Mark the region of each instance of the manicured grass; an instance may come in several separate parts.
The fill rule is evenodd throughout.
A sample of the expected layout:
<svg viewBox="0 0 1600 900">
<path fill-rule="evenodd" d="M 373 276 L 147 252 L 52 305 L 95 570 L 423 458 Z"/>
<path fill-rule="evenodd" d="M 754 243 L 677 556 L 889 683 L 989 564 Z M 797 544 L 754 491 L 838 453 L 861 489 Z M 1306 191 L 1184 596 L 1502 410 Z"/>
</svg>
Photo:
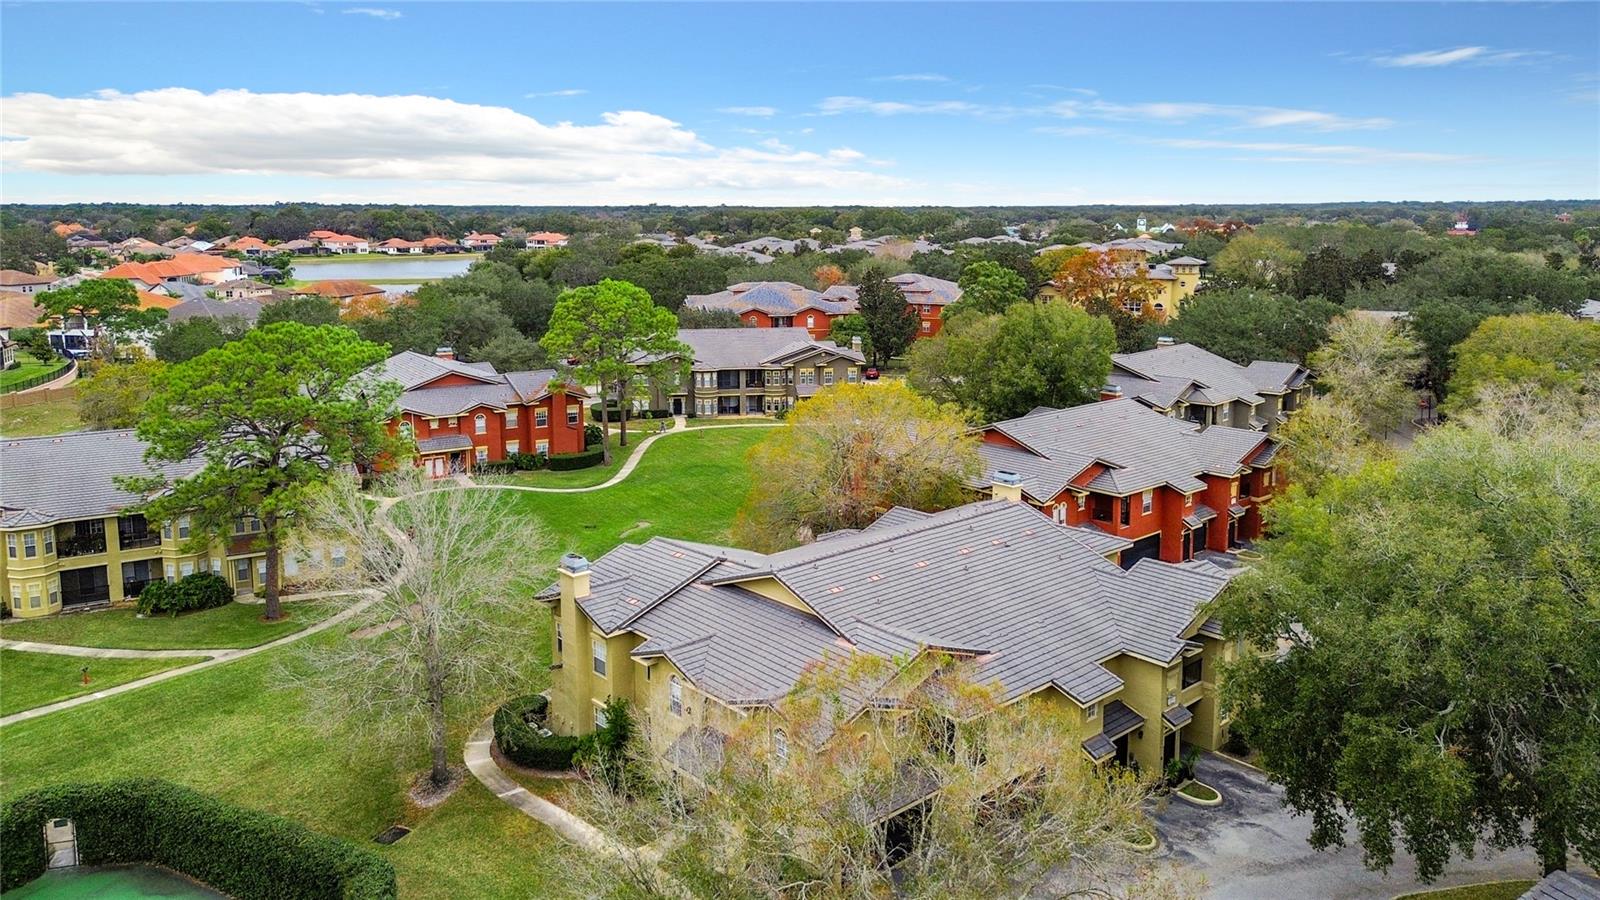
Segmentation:
<svg viewBox="0 0 1600 900">
<path fill-rule="evenodd" d="M 98 659 L 3 649 L 0 655 L 0 715 L 6 715 L 105 689 L 165 670 L 201 661 L 206 657 L 193 657 L 170 659 Z M 87 686 L 82 683 L 82 668 L 88 666 L 91 681 Z"/>
<path fill-rule="evenodd" d="M 303 665 L 298 644 L 258 654 L 115 697 L 12 725 L 0 731 L 0 798 L 51 782 L 154 773 L 247 806 L 288 816 L 320 831 L 373 846 L 372 837 L 397 822 L 414 832 L 381 851 L 399 871 L 401 896 L 414 898 L 564 896 L 579 892 L 571 877 L 572 851 L 546 828 L 498 800 L 473 779 L 436 810 L 415 810 L 404 798 L 410 780 L 427 767 L 420 734 L 400 747 L 379 745 L 359 730 L 319 720 L 317 695 L 291 678 Z M 653 533 L 703 540 L 728 540 L 729 525 L 748 487 L 743 453 L 763 433 L 758 429 L 729 429 L 671 436 L 673 453 L 649 452 L 632 477 L 617 487 L 573 495 L 501 492 L 507 513 L 537 516 L 551 532 L 557 554 L 571 546 L 596 557 L 622 540 L 641 540 Z M 547 612 L 531 602 L 526 611 L 526 659 L 516 694 L 540 691 L 549 685 Z M 461 711 L 450 734 L 452 760 L 459 763 L 465 736 L 503 697 Z M 312 645 L 348 639 L 342 625 L 306 639 Z"/>
<path fill-rule="evenodd" d="M 1197 800 L 1205 802 L 1213 802 L 1219 799 L 1219 794 L 1213 789 L 1198 782 L 1190 781 L 1179 787 L 1179 792 Z"/>
<path fill-rule="evenodd" d="M 327 604 L 316 601 L 298 601 L 284 604 L 287 618 L 270 624 L 261 621 L 264 605 L 231 603 L 226 606 L 184 614 L 177 617 L 156 616 L 140 619 L 131 608 L 108 610 L 30 620 L 9 620 L 0 626 L 0 638 L 77 646 L 135 649 L 173 649 L 254 647 L 300 630 L 331 615 L 334 610 Z"/>
<path fill-rule="evenodd" d="M 1531 880 L 1494 882 L 1410 893 L 1398 896 L 1394 900 L 1515 900 L 1531 888 L 1535 882 Z"/>
<path fill-rule="evenodd" d="M 615 433 L 611 438 L 612 462 L 583 469 L 563 471 L 554 471 L 546 469 L 517 472 L 478 479 L 481 483 L 497 483 L 541 487 L 586 487 L 604 483 L 617 473 L 634 452 L 645 437 L 630 429 L 629 443 L 626 447 L 620 446 Z M 646 453 L 660 452 L 662 448 L 658 447 Z"/>
<path fill-rule="evenodd" d="M 360 262 L 401 262 L 438 259 L 464 259 L 475 260 L 482 259 L 484 254 L 475 252 L 471 253 L 442 254 L 394 255 L 377 253 L 359 254 L 333 254 L 321 256 L 296 256 L 293 264 L 296 269 L 328 264 Z"/>
<path fill-rule="evenodd" d="M 745 425 L 752 426 L 768 426 L 781 425 L 781 422 L 769 416 L 745 416 L 741 417 L 722 416 L 718 417 L 699 417 L 687 419 L 687 427 L 696 428 L 711 426 Z"/>
<path fill-rule="evenodd" d="M 77 398 L 73 396 L 67 398 L 23 405 L 0 410 L 0 438 L 17 438 L 52 435 L 81 430 L 85 427 L 79 419 Z"/>
<path fill-rule="evenodd" d="M 29 353 L 19 350 L 16 354 L 17 366 L 0 372 L 0 388 L 8 387 L 61 367 L 66 360 L 56 359 L 41 361 Z"/>
</svg>

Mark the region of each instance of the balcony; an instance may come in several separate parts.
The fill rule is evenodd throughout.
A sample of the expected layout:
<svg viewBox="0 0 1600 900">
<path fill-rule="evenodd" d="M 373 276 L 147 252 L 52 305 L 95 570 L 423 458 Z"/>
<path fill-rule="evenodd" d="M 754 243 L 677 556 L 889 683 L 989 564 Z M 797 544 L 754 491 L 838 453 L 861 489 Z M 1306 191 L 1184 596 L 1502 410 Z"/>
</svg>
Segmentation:
<svg viewBox="0 0 1600 900">
<path fill-rule="evenodd" d="M 64 537 L 58 536 L 56 540 L 57 555 L 61 558 L 67 558 L 106 553 L 106 542 L 104 534 L 77 536 Z"/>
<path fill-rule="evenodd" d="M 64 584 L 61 595 L 63 606 L 68 607 L 99 603 L 109 603 L 110 596 L 108 583 L 98 585 L 84 586 L 68 589 Z"/>
<path fill-rule="evenodd" d="M 161 543 L 160 533 L 149 532 L 139 533 L 123 533 L 119 532 L 118 539 L 119 548 L 123 550 L 129 550 L 153 548 L 159 548 Z"/>
</svg>

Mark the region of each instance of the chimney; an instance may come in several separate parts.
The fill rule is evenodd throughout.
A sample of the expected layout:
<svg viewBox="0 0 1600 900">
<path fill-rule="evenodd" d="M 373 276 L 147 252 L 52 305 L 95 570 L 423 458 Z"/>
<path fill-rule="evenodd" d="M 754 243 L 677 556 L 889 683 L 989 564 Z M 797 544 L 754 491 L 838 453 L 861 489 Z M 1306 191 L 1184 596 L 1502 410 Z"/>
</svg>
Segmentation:
<svg viewBox="0 0 1600 900">
<path fill-rule="evenodd" d="M 999 500 L 1004 500 L 1010 502 L 1022 502 L 1022 479 L 1019 474 L 1005 470 L 996 470 L 991 476 L 991 498 Z"/>
<path fill-rule="evenodd" d="M 1157 347 L 1168 347 L 1176 345 L 1175 339 L 1169 336 L 1159 336 L 1156 340 Z"/>
<path fill-rule="evenodd" d="M 437 348 L 435 352 L 435 357 L 439 359 L 454 361 L 456 357 L 455 351 L 450 347 L 446 346 Z"/>
<path fill-rule="evenodd" d="M 851 348 L 854 352 L 861 353 L 863 348 L 863 344 L 862 337 L 858 335 L 851 338 Z"/>
<path fill-rule="evenodd" d="M 590 594 L 590 563 L 586 558 L 575 553 L 567 553 L 560 560 L 558 566 L 560 592 L 563 604 L 586 597 Z"/>
<path fill-rule="evenodd" d="M 1124 395 L 1120 386 L 1113 384 L 1104 384 L 1100 390 L 1100 401 L 1106 401 L 1119 399 Z"/>
</svg>

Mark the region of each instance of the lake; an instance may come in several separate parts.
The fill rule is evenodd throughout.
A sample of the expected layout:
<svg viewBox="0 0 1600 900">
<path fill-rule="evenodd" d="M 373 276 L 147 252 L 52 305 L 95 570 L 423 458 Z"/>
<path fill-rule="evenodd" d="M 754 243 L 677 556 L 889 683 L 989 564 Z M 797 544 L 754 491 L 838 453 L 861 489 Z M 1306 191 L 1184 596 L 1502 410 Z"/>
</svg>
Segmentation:
<svg viewBox="0 0 1600 900">
<path fill-rule="evenodd" d="M 343 279 L 362 280 L 379 279 L 418 282 L 436 280 L 462 274 L 481 257 L 475 256 L 441 256 L 409 258 L 397 257 L 391 260 L 338 261 L 323 263 L 296 261 L 293 277 L 301 281 Z"/>
</svg>

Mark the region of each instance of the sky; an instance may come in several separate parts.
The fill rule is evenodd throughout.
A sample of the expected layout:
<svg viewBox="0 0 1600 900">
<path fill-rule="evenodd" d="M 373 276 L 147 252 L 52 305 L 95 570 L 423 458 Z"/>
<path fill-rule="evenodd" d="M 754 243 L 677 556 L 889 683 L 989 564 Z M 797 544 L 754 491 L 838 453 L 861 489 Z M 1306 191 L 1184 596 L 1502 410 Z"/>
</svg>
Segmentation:
<svg viewBox="0 0 1600 900">
<path fill-rule="evenodd" d="M 1600 197 L 1600 3 L 1197 3 L 445 4 L 361 0 L 357 3 L 0 3 L 0 202 L 314 202 L 560 204 L 1132 204 L 1427 200 L 1584 199 Z"/>
</svg>

